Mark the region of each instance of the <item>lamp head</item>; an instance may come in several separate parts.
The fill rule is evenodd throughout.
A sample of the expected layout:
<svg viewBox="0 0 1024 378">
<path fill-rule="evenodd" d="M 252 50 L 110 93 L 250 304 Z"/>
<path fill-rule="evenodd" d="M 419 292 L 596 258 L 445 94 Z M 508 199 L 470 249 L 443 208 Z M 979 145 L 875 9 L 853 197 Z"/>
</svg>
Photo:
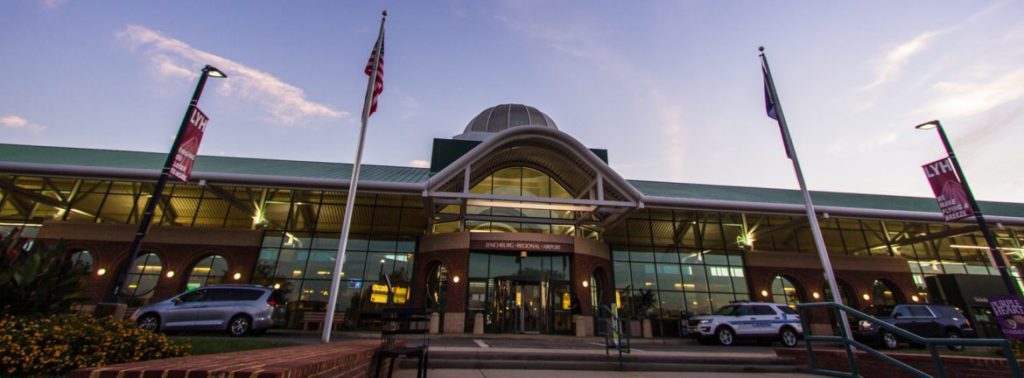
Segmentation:
<svg viewBox="0 0 1024 378">
<path fill-rule="evenodd" d="M 932 120 L 915 126 L 915 129 L 922 130 L 931 130 L 940 127 L 940 122 L 937 120 Z"/>
<path fill-rule="evenodd" d="M 208 76 L 219 78 L 227 78 L 227 75 L 225 73 L 214 67 L 209 65 L 206 65 L 202 70 L 208 74 Z"/>
</svg>

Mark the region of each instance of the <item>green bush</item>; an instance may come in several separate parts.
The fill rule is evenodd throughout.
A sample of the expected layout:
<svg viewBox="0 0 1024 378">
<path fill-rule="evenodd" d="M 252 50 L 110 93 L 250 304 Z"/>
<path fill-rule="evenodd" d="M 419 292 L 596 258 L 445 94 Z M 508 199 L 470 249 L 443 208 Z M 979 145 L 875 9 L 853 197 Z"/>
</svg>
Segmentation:
<svg viewBox="0 0 1024 378">
<path fill-rule="evenodd" d="M 16 230 L 5 236 L 0 235 L 0 272 L 0 314 L 31 316 L 66 313 L 82 288 L 87 274 L 87 268 L 73 263 L 66 252 L 65 244 L 61 241 L 42 243 L 32 239 L 20 237 L 20 230 Z"/>
<path fill-rule="evenodd" d="M 189 355 L 190 345 L 172 342 L 163 334 L 144 331 L 131 322 L 104 318 L 79 317 L 71 315 L 59 315 L 36 318 L 18 318 L 3 314 L 0 318 L 0 376 L 53 375 L 63 375 L 77 368 L 106 366 L 112 364 Z"/>
</svg>

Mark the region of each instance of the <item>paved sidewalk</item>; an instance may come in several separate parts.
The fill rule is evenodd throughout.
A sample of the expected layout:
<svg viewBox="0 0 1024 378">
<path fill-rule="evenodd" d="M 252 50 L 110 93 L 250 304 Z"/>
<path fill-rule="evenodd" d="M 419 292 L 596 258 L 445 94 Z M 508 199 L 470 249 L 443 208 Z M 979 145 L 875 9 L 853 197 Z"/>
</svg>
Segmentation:
<svg viewBox="0 0 1024 378">
<path fill-rule="evenodd" d="M 628 372 L 606 371 L 550 370 L 521 370 L 475 369 L 430 369 L 427 376 L 451 378 L 524 378 L 547 377 L 570 378 L 616 378 L 620 377 L 639 378 L 661 378 L 676 377 L 693 378 L 704 377 L 727 378 L 776 377 L 819 377 L 815 375 L 787 373 L 722 373 L 716 372 L 712 373 L 706 372 Z M 394 376 L 400 378 L 416 378 L 416 369 L 402 369 L 396 371 Z"/>
</svg>

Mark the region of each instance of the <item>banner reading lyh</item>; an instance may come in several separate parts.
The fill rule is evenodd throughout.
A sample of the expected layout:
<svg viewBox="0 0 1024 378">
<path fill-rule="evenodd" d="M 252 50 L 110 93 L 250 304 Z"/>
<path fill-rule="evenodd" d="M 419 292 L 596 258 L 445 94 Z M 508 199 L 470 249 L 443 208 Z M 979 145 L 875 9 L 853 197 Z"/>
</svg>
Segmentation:
<svg viewBox="0 0 1024 378">
<path fill-rule="evenodd" d="M 939 206 L 943 214 L 945 221 L 950 222 L 973 216 L 974 214 L 970 206 L 966 193 L 962 184 L 956 174 L 951 162 L 948 158 L 944 158 L 937 161 L 927 164 L 922 167 L 928 179 Z"/>
<path fill-rule="evenodd" d="M 209 119 L 198 107 L 192 107 L 192 112 L 187 125 L 183 133 L 180 144 L 175 153 L 174 160 L 169 173 L 183 182 L 188 182 L 200 144 L 203 135 Z"/>
</svg>

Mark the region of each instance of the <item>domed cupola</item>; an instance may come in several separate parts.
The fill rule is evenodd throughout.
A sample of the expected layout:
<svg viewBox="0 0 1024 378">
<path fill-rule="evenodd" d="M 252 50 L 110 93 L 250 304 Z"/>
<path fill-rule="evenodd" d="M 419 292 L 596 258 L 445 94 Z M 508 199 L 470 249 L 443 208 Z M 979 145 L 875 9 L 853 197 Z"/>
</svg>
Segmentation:
<svg viewBox="0 0 1024 378">
<path fill-rule="evenodd" d="M 502 104 L 484 110 L 470 121 L 462 134 L 456 135 L 454 139 L 473 140 L 482 141 L 497 133 L 514 127 L 525 126 L 535 126 L 558 129 L 553 120 L 547 115 L 533 107 L 520 104 Z"/>
</svg>

